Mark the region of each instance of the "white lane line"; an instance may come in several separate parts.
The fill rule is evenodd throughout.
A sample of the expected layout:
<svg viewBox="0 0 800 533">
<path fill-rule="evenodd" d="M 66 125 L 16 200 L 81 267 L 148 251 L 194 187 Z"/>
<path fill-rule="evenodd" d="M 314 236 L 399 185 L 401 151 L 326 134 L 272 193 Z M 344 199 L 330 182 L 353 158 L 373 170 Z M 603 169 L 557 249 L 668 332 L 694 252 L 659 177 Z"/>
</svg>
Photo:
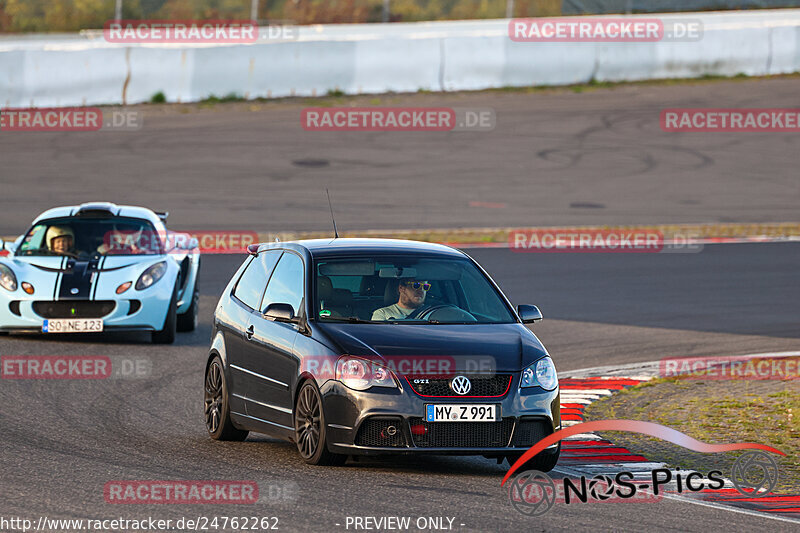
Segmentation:
<svg viewBox="0 0 800 533">
<path fill-rule="evenodd" d="M 583 433 L 577 434 L 563 439 L 564 441 L 577 440 L 592 440 L 601 441 L 606 440 L 593 433 Z M 597 448 L 603 449 L 602 446 Z"/>
<path fill-rule="evenodd" d="M 601 376 L 613 379 L 631 379 L 648 380 L 658 376 L 661 360 L 643 362 L 618 365 L 608 365 L 559 373 L 562 379 L 579 379 L 594 378 Z M 742 355 L 695 355 L 673 356 L 663 359 L 718 359 L 723 357 L 738 360 L 756 358 L 779 358 L 800 356 L 800 351 L 788 351 L 784 352 L 772 352 L 754 353 Z M 641 373 L 636 377 L 630 377 L 633 373 Z"/>
<path fill-rule="evenodd" d="M 607 389 L 578 390 L 562 389 L 561 394 L 562 397 L 591 397 L 595 397 L 611 395 L 613 393 Z"/>
<path fill-rule="evenodd" d="M 570 401 L 566 401 L 562 398 L 561 402 L 562 404 L 567 403 L 580 403 L 586 405 L 587 405 L 593 402 L 592 401 L 587 399 L 579 398 L 571 398 Z"/>
</svg>

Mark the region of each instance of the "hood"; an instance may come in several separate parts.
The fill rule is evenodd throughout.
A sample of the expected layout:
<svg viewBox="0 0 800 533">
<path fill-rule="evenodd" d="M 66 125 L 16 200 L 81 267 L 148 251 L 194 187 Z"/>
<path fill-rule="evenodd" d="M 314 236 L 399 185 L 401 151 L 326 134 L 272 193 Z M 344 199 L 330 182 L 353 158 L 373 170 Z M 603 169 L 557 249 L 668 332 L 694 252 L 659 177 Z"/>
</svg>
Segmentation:
<svg viewBox="0 0 800 533">
<path fill-rule="evenodd" d="M 365 356 L 374 359 L 379 358 L 385 360 L 393 368 L 402 368 L 398 365 L 401 361 L 409 367 L 425 363 L 426 358 L 437 358 L 445 364 L 454 364 L 458 371 L 519 371 L 548 353 L 533 333 L 521 324 L 439 324 L 433 325 L 320 323 L 316 324 L 344 354 Z"/>
<path fill-rule="evenodd" d="M 47 271 L 52 271 L 67 270 L 67 263 L 89 263 L 89 259 L 78 260 L 65 256 L 42 256 L 16 255 L 11 258 L 14 263 L 19 266 L 28 265 Z M 144 263 L 148 265 L 152 264 L 164 259 L 164 256 L 152 255 L 140 255 L 138 256 L 103 256 L 97 263 L 101 271 L 114 270 Z"/>
<path fill-rule="evenodd" d="M 15 256 L 6 261 L 11 266 L 19 280 L 31 282 L 37 290 L 37 298 L 47 298 L 68 300 L 105 299 L 116 297 L 115 289 L 121 284 L 128 281 L 135 282 L 149 266 L 165 259 L 164 255 L 142 255 L 140 256 L 104 256 L 97 258 L 82 260 L 64 256 Z"/>
</svg>

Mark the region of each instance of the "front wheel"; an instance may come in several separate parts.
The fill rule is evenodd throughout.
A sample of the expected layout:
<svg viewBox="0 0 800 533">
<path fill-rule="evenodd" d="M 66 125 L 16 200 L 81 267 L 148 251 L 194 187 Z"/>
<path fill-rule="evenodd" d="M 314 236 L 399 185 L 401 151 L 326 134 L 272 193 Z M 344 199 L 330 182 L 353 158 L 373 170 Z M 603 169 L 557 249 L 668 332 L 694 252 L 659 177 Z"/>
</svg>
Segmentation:
<svg viewBox="0 0 800 533">
<path fill-rule="evenodd" d="M 298 395 L 295 407 L 295 439 L 299 453 L 308 464 L 326 466 L 338 466 L 344 464 L 348 456 L 330 453 L 327 448 L 326 426 L 320 393 L 312 379 L 303 384 Z"/>
<path fill-rule="evenodd" d="M 242 441 L 246 439 L 249 431 L 236 429 L 231 422 L 228 390 L 221 360 L 219 356 L 214 356 L 206 371 L 204 394 L 204 409 L 206 429 L 211 437 L 216 440 Z"/>
<path fill-rule="evenodd" d="M 187 311 L 177 316 L 177 331 L 182 332 L 190 332 L 195 330 L 197 326 L 198 320 L 199 294 L 197 287 L 196 286 L 193 292 L 191 305 Z"/>
<path fill-rule="evenodd" d="M 167 313 L 164 326 L 162 330 L 152 332 L 152 342 L 156 344 L 172 344 L 174 341 L 176 336 L 177 318 L 177 285 L 173 292 Z"/>
</svg>

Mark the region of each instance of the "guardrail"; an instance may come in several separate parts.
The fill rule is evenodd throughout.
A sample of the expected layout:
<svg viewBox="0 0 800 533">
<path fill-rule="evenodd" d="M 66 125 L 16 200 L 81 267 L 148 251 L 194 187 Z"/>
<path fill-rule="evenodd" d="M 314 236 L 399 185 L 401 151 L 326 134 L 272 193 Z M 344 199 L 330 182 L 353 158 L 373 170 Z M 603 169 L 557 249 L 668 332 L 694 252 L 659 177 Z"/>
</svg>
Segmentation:
<svg viewBox="0 0 800 533">
<path fill-rule="evenodd" d="M 261 41 L 251 44 L 117 44 L 106 42 L 101 34 L 67 35 L 0 38 L 0 107 L 41 107 L 139 103 L 149 101 L 156 92 L 163 92 L 169 102 L 190 102 L 233 93 L 245 98 L 325 95 L 329 90 L 352 94 L 395 92 L 475 90 L 512 86 L 559 85 L 590 82 L 699 77 L 707 75 L 773 75 L 800 71 L 800 10 L 761 11 L 657 15 L 666 23 L 691 19 L 703 23 L 703 37 L 695 42 L 538 42 L 513 42 L 508 36 L 508 20 L 313 26 L 298 27 L 292 39 Z"/>
</svg>

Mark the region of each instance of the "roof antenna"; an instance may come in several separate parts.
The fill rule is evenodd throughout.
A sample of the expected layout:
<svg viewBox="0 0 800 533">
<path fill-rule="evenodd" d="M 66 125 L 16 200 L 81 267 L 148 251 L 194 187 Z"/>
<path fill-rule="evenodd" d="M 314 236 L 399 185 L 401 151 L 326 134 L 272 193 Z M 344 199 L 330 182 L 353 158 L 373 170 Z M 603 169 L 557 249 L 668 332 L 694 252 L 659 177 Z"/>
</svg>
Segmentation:
<svg viewBox="0 0 800 533">
<path fill-rule="evenodd" d="M 334 238 L 339 238 L 338 231 L 336 225 L 335 219 L 332 208 L 329 191 L 326 187 L 326 192 L 328 200 L 330 210 L 333 224 L 334 232 L 335 235 Z"/>
</svg>

